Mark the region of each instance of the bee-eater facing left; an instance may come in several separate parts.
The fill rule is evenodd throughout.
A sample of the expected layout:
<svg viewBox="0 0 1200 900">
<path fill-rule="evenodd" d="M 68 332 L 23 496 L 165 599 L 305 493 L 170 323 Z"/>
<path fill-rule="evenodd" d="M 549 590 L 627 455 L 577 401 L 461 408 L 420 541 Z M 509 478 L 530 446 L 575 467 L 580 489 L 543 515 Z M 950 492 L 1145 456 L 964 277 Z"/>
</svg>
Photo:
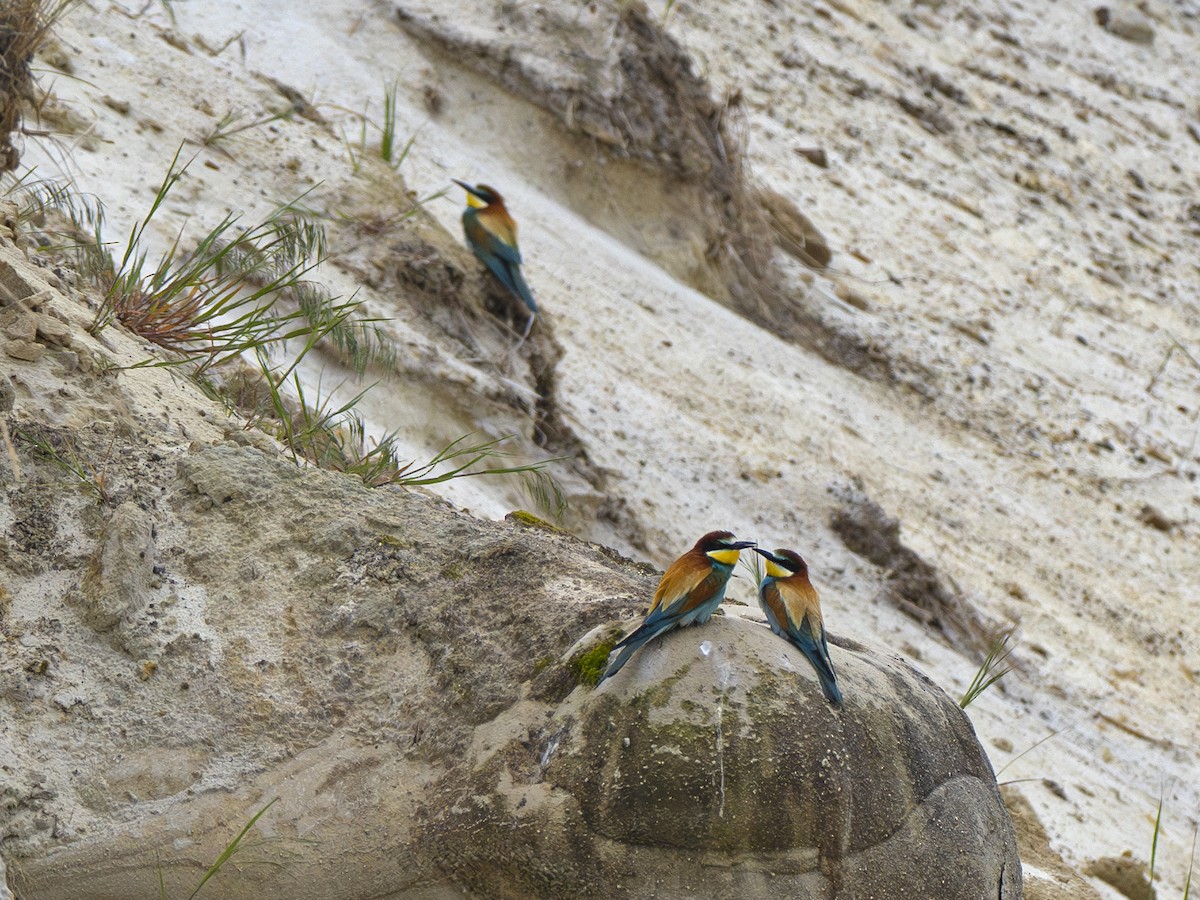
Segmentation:
<svg viewBox="0 0 1200 900">
<path fill-rule="evenodd" d="M 517 224 L 508 212 L 499 192 L 487 185 L 481 184 L 474 186 L 453 178 L 453 181 L 467 191 L 467 208 L 463 211 L 462 220 L 466 241 L 475 254 L 507 289 L 524 303 L 530 312 L 523 336 L 527 336 L 538 311 L 538 307 L 523 277 L 520 267 L 522 261 L 517 241 Z"/>
<path fill-rule="evenodd" d="M 782 548 L 771 552 L 756 548 L 756 552 L 765 559 L 765 575 L 759 585 L 759 600 L 771 629 L 802 652 L 815 669 L 826 698 L 836 706 L 842 706 L 842 697 L 829 654 L 818 595 L 809 578 L 807 564 L 799 554 Z"/>
<path fill-rule="evenodd" d="M 689 550 L 668 567 L 658 587 L 642 624 L 612 649 L 621 651 L 596 685 L 617 673 L 640 647 L 656 637 L 679 627 L 707 622 L 723 600 L 728 581 L 739 558 L 740 550 L 756 546 L 753 541 L 737 541 L 729 531 L 714 531 L 705 535 Z"/>
</svg>

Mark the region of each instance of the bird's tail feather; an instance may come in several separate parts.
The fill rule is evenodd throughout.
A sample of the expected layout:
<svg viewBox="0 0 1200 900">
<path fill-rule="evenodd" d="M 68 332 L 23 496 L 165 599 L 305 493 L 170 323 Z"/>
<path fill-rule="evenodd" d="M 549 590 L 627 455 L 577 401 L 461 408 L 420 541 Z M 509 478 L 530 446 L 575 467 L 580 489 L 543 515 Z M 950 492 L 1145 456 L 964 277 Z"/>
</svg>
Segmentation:
<svg viewBox="0 0 1200 900">
<path fill-rule="evenodd" d="M 527 284 L 518 266 L 510 266 L 509 271 L 512 282 L 512 287 L 514 291 L 526 305 L 533 314 L 538 313 L 538 307 Z"/>
<path fill-rule="evenodd" d="M 671 628 L 674 623 L 670 621 L 653 621 L 649 619 L 637 629 L 613 647 L 622 650 L 597 682 L 597 687 L 605 680 L 618 672 L 635 652 L 648 642 Z"/>
<path fill-rule="evenodd" d="M 836 681 L 836 677 L 831 669 L 826 665 L 815 666 L 822 689 L 826 697 L 834 706 L 841 707 L 843 702 L 842 696 Z"/>
<path fill-rule="evenodd" d="M 604 673 L 597 681 L 596 687 L 599 687 L 603 682 L 617 673 L 625 664 L 640 645 L 627 645 L 621 651 L 616 658 L 608 667 Z"/>
<path fill-rule="evenodd" d="M 819 643 L 808 633 L 803 633 L 799 636 L 792 635 L 791 641 L 807 658 L 817 673 L 822 689 L 827 699 L 836 706 L 842 706 L 842 697 L 827 649 L 823 643 Z"/>
</svg>

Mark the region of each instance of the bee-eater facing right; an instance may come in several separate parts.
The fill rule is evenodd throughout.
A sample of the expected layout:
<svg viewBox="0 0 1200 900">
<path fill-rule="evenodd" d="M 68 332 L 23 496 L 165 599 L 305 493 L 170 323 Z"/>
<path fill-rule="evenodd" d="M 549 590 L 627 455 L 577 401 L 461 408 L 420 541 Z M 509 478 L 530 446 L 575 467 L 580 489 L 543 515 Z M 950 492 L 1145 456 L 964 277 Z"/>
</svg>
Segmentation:
<svg viewBox="0 0 1200 900">
<path fill-rule="evenodd" d="M 510 292 L 524 303 L 530 312 L 523 336 L 527 336 L 538 311 L 537 305 L 521 273 L 521 257 L 517 242 L 517 225 L 506 209 L 503 198 L 495 189 L 483 184 L 473 186 L 456 179 L 451 179 L 467 191 L 467 208 L 463 211 L 462 220 L 466 241 L 475 254 Z"/>
<path fill-rule="evenodd" d="M 814 667 L 825 695 L 835 706 L 842 706 L 842 697 L 828 651 L 825 631 L 817 592 L 809 580 L 807 564 L 797 552 L 784 549 L 776 549 L 773 553 L 756 548 L 756 552 L 765 559 L 766 573 L 759 585 L 759 601 L 772 630 L 800 650 Z"/>
<path fill-rule="evenodd" d="M 636 650 L 654 638 L 676 628 L 707 622 L 723 599 L 728 581 L 738 560 L 741 550 L 755 546 L 753 541 L 736 541 L 729 531 L 714 531 L 705 535 L 689 550 L 668 567 L 658 587 L 642 624 L 612 649 L 621 651 L 599 680 L 597 686 L 620 670 Z"/>
</svg>

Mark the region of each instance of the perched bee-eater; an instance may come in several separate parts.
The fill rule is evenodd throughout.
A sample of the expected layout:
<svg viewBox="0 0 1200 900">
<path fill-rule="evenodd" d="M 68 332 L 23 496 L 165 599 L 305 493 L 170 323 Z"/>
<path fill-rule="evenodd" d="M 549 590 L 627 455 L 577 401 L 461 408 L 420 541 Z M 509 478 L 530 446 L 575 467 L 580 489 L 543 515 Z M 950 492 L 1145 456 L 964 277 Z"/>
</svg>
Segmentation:
<svg viewBox="0 0 1200 900">
<path fill-rule="evenodd" d="M 807 564 L 797 552 L 777 548 L 773 553 L 755 548 L 765 561 L 765 575 L 759 585 L 759 601 L 772 630 L 795 646 L 805 655 L 816 670 L 822 688 L 828 700 L 836 706 L 842 706 L 842 698 L 829 654 L 818 595 L 809 578 Z"/>
<path fill-rule="evenodd" d="M 723 599 L 728 581 L 738 560 L 740 550 L 756 546 L 753 541 L 736 541 L 732 532 L 714 531 L 703 536 L 691 549 L 676 560 L 666 571 L 658 587 L 642 624 L 613 648 L 621 651 L 599 680 L 597 686 L 620 670 L 636 650 L 659 635 L 679 627 L 707 622 Z"/>
<path fill-rule="evenodd" d="M 503 198 L 495 189 L 483 184 L 475 186 L 453 179 L 455 183 L 467 190 L 467 208 L 463 213 L 462 219 L 466 241 L 475 254 L 507 289 L 524 303 L 531 313 L 522 336 L 526 337 L 538 312 L 537 305 L 521 273 L 520 266 L 522 262 L 517 241 L 517 225 L 506 209 Z"/>
</svg>

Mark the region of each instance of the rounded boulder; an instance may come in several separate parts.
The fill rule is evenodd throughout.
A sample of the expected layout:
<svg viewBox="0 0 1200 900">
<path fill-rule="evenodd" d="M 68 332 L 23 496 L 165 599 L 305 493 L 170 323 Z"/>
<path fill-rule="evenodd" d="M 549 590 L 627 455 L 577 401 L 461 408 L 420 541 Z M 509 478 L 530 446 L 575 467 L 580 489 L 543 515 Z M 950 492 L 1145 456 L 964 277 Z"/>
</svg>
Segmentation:
<svg viewBox="0 0 1200 900">
<path fill-rule="evenodd" d="M 964 712 L 936 685 L 897 656 L 842 639 L 830 646 L 846 705 L 837 710 L 824 697 L 811 667 L 800 653 L 759 623 L 728 616 L 672 633 L 646 646 L 616 675 L 597 689 L 579 686 L 552 712 L 473 772 L 452 812 L 438 816 L 433 831 L 450 866 L 495 896 L 621 896 L 908 900 L 912 898 L 1016 900 L 1021 897 L 1021 869 L 1013 830 L 990 765 Z"/>
</svg>

